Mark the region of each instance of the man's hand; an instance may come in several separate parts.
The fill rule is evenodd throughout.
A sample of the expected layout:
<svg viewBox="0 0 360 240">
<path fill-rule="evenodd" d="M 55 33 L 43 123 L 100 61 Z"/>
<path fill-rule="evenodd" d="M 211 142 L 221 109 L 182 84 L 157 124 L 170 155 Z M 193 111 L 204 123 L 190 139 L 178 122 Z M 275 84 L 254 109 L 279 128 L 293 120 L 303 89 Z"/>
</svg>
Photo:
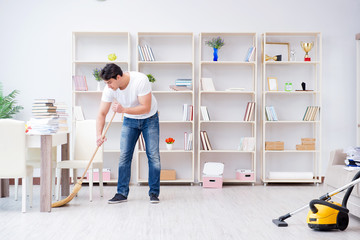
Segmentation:
<svg viewBox="0 0 360 240">
<path fill-rule="evenodd" d="M 104 138 L 101 136 L 97 136 L 97 140 L 96 143 L 99 148 L 107 139 L 105 136 Z"/>
<path fill-rule="evenodd" d="M 114 101 L 112 105 L 112 110 L 115 112 L 120 113 L 124 113 L 125 109 L 121 104 L 115 101 Z"/>
</svg>

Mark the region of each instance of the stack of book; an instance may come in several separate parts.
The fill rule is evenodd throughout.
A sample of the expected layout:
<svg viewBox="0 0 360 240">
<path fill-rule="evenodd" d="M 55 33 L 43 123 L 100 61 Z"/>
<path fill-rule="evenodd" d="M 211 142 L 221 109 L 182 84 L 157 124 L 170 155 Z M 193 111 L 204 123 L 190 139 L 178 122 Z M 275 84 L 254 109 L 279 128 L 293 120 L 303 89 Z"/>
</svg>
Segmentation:
<svg viewBox="0 0 360 240">
<path fill-rule="evenodd" d="M 201 143 L 204 151 L 205 150 L 212 150 L 212 149 L 209 138 L 208 139 L 208 135 L 206 131 L 201 131 L 200 133 Z"/>
<path fill-rule="evenodd" d="M 183 107 L 183 121 L 192 121 L 193 119 L 193 105 L 184 104 Z"/>
<path fill-rule="evenodd" d="M 139 54 L 141 62 L 142 61 L 155 61 L 155 58 L 153 53 L 152 48 L 147 45 L 142 46 L 138 45 Z"/>
<path fill-rule="evenodd" d="M 305 112 L 303 119 L 303 121 L 315 121 L 318 114 L 320 110 L 320 107 L 318 106 L 308 106 Z"/>
<path fill-rule="evenodd" d="M 57 107 L 53 105 L 55 104 L 55 99 L 35 99 L 32 108 L 32 118 L 26 123 L 29 127 L 29 134 L 53 134 L 57 132 L 59 128 L 59 118 L 56 112 Z"/>
<path fill-rule="evenodd" d="M 266 106 L 265 108 L 265 112 L 267 121 L 278 121 L 278 119 L 277 115 L 273 106 Z"/>
<path fill-rule="evenodd" d="M 193 135 L 191 131 L 190 133 L 185 132 L 184 135 L 184 150 L 192 150 Z"/>
<path fill-rule="evenodd" d="M 180 87 L 184 87 L 190 89 L 192 89 L 192 79 L 179 78 L 175 80 L 175 86 Z"/>
<path fill-rule="evenodd" d="M 72 77 L 75 88 L 75 91 L 88 91 L 87 80 L 86 82 L 86 77 L 82 75 L 76 75 Z"/>
<path fill-rule="evenodd" d="M 69 131 L 67 119 L 68 119 L 68 114 L 67 112 L 68 108 L 66 103 L 64 102 L 59 102 L 54 104 L 56 107 L 56 112 L 59 118 L 58 117 L 59 123 L 59 132 L 65 132 Z"/>
<path fill-rule="evenodd" d="M 246 110 L 244 116 L 244 121 L 253 121 L 253 118 L 255 110 L 255 102 L 248 102 L 247 105 Z"/>
</svg>

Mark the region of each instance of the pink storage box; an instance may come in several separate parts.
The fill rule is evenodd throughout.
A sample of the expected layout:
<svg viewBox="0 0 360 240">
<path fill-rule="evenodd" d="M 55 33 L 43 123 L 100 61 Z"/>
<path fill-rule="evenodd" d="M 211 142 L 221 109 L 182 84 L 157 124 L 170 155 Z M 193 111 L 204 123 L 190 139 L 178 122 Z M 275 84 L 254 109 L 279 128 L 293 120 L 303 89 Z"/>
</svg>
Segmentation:
<svg viewBox="0 0 360 240">
<path fill-rule="evenodd" d="M 103 181 L 110 181 L 110 169 L 103 169 Z M 98 169 L 94 169 L 93 172 L 93 181 L 99 181 L 99 174 Z M 86 176 L 87 178 L 88 181 L 89 179 L 89 171 L 88 171 Z"/>
<path fill-rule="evenodd" d="M 236 171 L 236 178 L 237 180 L 246 181 L 253 181 L 254 179 L 254 172 L 250 170 L 249 170 L 240 169 Z"/>
<path fill-rule="evenodd" d="M 203 187 L 206 188 L 222 188 L 223 182 L 223 176 L 222 176 L 224 168 L 224 164 L 223 163 L 211 162 L 207 162 L 209 163 L 205 163 L 203 171 Z"/>
</svg>

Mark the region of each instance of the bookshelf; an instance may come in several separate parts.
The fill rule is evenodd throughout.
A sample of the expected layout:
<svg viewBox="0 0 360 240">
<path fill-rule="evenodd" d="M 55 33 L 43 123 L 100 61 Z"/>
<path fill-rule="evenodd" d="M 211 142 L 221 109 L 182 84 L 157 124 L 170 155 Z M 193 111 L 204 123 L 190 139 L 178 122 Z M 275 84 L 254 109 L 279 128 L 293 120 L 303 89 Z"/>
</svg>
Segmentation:
<svg viewBox="0 0 360 240">
<path fill-rule="evenodd" d="M 94 68 L 101 68 L 110 62 L 114 63 L 120 66 L 123 71 L 130 71 L 130 36 L 128 32 L 72 32 L 72 75 L 81 76 L 85 76 L 88 89 L 87 91 L 76 91 L 74 83 L 72 81 L 72 109 L 73 113 L 72 126 L 72 131 L 75 131 L 75 121 L 74 106 L 80 106 L 85 119 L 96 119 L 98 109 L 101 99 L 103 89 L 105 85 L 101 81 L 101 91 L 97 91 L 97 83 L 92 73 Z M 114 119 L 107 134 L 107 140 L 104 144 L 104 168 L 111 168 L 111 174 L 110 181 L 103 181 L 113 183 L 117 182 L 118 169 L 117 165 L 120 151 L 120 134 L 122 123 L 122 118 L 119 113 Z M 115 53 L 118 58 L 114 61 L 108 60 L 108 54 Z M 106 119 L 106 125 L 111 117 L 109 113 Z"/>
<path fill-rule="evenodd" d="M 176 180 L 161 180 L 161 183 L 194 183 L 194 120 L 183 120 L 183 104 L 195 106 L 194 99 L 194 38 L 193 33 L 187 32 L 139 32 L 137 36 L 136 56 L 137 62 L 137 71 L 147 74 L 152 74 L 156 80 L 152 85 L 152 91 L 156 98 L 158 103 L 160 126 L 160 149 L 161 165 L 162 169 L 171 169 L 176 171 Z M 139 143 L 137 149 L 137 181 L 139 184 L 148 182 L 148 166 L 146 152 L 140 149 Z M 175 85 L 178 79 L 191 79 L 191 86 L 188 91 L 174 91 L 169 88 L 170 85 Z M 185 133 L 189 134 L 191 132 L 193 135 L 193 140 L 191 144 L 191 150 L 185 150 Z M 151 49 L 152 58 L 146 60 L 142 56 L 146 56 L 146 52 L 140 52 L 138 46 L 146 47 Z M 165 139 L 170 137 L 174 138 L 175 142 L 172 150 L 167 150 L 166 146 Z"/>
<path fill-rule="evenodd" d="M 256 181 L 256 144 L 253 146 L 252 150 L 240 150 L 239 146 L 242 138 L 253 138 L 254 142 L 256 143 L 256 105 L 257 73 L 256 48 L 249 62 L 244 61 L 248 51 L 251 46 L 257 47 L 257 37 L 256 33 L 230 33 L 214 32 L 212 33 L 200 33 L 199 42 L 200 58 L 199 73 L 198 96 L 198 130 L 197 134 L 198 144 L 198 160 L 197 165 L 199 181 L 202 185 L 202 170 L 206 162 L 221 162 L 225 164 L 223 177 L 224 182 L 231 183 L 250 183 L 254 184 Z M 219 57 L 217 61 L 213 61 L 213 49 L 205 44 L 205 42 L 219 36 L 224 40 L 225 44 L 218 52 Z M 246 169 L 254 172 L 254 180 L 243 181 L 236 179 L 236 169 Z M 249 102 L 254 102 L 255 106 L 253 110 L 252 118 L 248 121 L 244 121 L 247 104 Z M 211 146 L 211 150 L 204 150 L 201 136 L 204 131 L 207 133 Z M 202 87 L 202 78 L 211 78 L 215 89 L 207 88 Z M 202 118 L 201 106 L 206 106 L 209 114 L 209 120 Z"/>
<path fill-rule="evenodd" d="M 320 171 L 321 151 L 321 117 L 318 111 L 316 118 L 310 117 L 304 120 L 306 109 L 310 106 L 315 106 L 321 108 L 321 43 L 322 45 L 321 33 L 317 32 L 267 32 L 262 35 L 262 105 L 261 109 L 262 143 L 261 179 L 264 184 L 271 183 L 321 183 Z M 312 61 L 304 61 L 305 52 L 301 46 L 301 42 L 313 42 L 314 44 L 309 53 Z M 280 141 L 284 143 L 284 150 L 271 150 L 271 148 L 265 148 L 265 142 L 272 142 L 275 141 Z M 276 121 L 269 119 L 265 109 L 271 105 L 275 111 L 278 118 Z M 269 91 L 268 80 L 269 77 L 276 78 L 278 89 L 275 91 Z M 266 55 L 273 57 L 276 55 L 282 55 L 282 61 L 266 60 Z M 312 173 L 312 178 L 291 177 L 295 175 L 307 175 L 304 173 Z M 292 91 L 286 91 L 285 83 L 292 83 Z M 285 174 L 286 177 L 276 178 L 276 173 Z M 306 82 L 306 91 L 302 91 L 302 82 Z M 305 138 L 314 140 L 309 145 Z M 295 55 L 290 54 L 295 51 Z M 306 150 L 296 150 L 301 148 Z"/>
</svg>

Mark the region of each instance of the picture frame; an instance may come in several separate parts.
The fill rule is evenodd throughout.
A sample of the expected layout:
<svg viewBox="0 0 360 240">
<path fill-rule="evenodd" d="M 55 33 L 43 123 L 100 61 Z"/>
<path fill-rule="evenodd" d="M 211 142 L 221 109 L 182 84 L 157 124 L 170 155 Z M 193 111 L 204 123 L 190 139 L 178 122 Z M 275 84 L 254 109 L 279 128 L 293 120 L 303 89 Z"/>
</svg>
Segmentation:
<svg viewBox="0 0 360 240">
<path fill-rule="evenodd" d="M 290 61 L 290 45 L 289 43 L 275 42 L 267 42 L 265 47 L 266 49 L 266 53 L 267 55 L 272 57 L 278 55 L 282 55 L 282 61 Z"/>
<path fill-rule="evenodd" d="M 278 91 L 278 85 L 277 78 L 273 77 L 269 77 L 267 78 L 268 82 L 268 91 Z"/>
</svg>

